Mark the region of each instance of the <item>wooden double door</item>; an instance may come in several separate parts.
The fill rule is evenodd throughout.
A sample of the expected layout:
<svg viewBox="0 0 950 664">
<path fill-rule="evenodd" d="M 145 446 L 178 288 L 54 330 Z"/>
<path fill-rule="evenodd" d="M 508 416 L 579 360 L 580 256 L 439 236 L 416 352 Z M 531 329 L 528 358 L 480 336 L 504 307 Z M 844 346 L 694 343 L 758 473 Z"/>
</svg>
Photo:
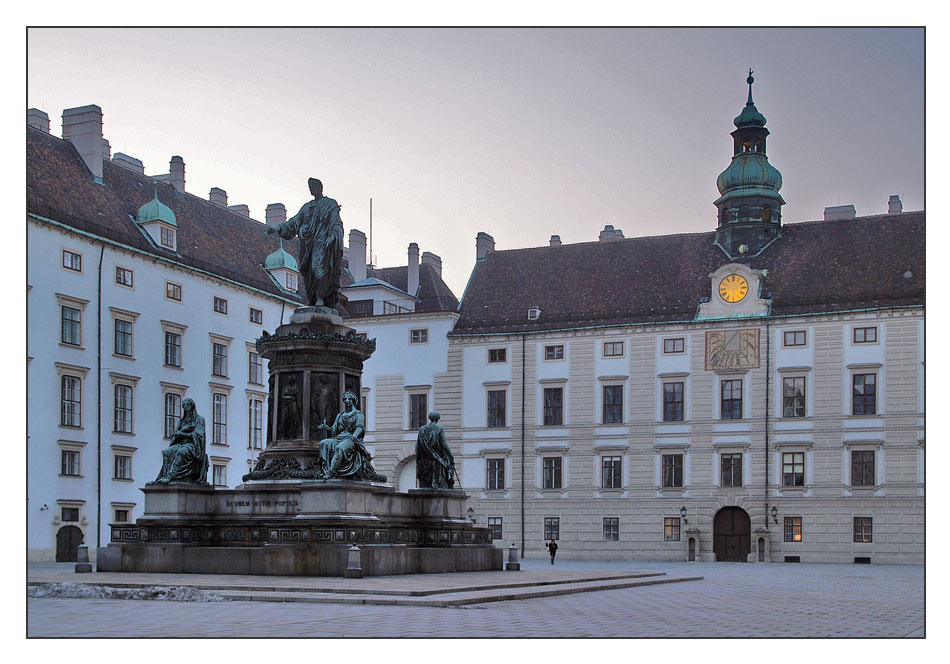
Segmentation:
<svg viewBox="0 0 950 664">
<path fill-rule="evenodd" d="M 713 548 L 717 561 L 746 562 L 751 549 L 751 523 L 749 515 L 742 509 L 738 507 L 726 507 L 718 511 L 714 518 L 713 531 Z"/>
<path fill-rule="evenodd" d="M 75 526 L 68 525 L 59 529 L 56 536 L 56 562 L 76 562 L 78 557 L 78 546 L 83 542 L 83 538 L 81 530 Z"/>
</svg>

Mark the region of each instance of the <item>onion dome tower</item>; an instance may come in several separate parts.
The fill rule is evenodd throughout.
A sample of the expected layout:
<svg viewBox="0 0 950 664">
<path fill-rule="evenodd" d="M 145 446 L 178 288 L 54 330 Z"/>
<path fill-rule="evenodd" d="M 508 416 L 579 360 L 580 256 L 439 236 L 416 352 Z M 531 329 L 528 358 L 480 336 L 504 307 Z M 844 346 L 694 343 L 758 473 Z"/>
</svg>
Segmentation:
<svg viewBox="0 0 950 664">
<path fill-rule="evenodd" d="M 779 193 L 782 183 L 781 173 L 769 163 L 766 153 L 766 141 L 770 131 L 765 127 L 766 119 L 757 109 L 752 96 L 753 72 L 750 68 L 747 80 L 749 88 L 748 99 L 741 113 L 733 121 L 736 128 L 731 134 L 734 140 L 734 153 L 731 163 L 717 178 L 717 187 L 721 195 L 714 203 L 718 210 L 718 224 L 715 241 L 731 258 L 756 255 L 781 233 L 781 206 L 786 203 Z"/>
</svg>

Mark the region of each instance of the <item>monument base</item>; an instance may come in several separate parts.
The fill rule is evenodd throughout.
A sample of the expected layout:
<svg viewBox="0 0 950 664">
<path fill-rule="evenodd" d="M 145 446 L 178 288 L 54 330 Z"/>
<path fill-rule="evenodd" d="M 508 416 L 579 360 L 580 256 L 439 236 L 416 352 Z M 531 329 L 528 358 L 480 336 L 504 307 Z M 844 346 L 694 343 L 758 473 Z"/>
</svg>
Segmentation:
<svg viewBox="0 0 950 664">
<path fill-rule="evenodd" d="M 248 483 L 231 490 L 191 485 L 145 485 L 145 515 L 134 524 L 112 524 L 112 543 L 97 550 L 97 571 L 178 573 L 345 576 L 351 545 L 359 548 L 359 566 L 364 576 L 403 574 L 502 570 L 503 551 L 492 546 L 489 529 L 475 527 L 464 515 L 467 496 L 462 491 L 418 489 L 398 494 L 391 485 L 365 482 L 286 480 Z"/>
</svg>

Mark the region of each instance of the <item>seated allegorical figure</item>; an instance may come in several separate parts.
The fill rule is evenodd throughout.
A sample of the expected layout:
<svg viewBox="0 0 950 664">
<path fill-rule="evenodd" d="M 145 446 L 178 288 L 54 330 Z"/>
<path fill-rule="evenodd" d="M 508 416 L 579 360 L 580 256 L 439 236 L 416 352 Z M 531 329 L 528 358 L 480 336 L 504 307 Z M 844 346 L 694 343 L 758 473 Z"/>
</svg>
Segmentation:
<svg viewBox="0 0 950 664">
<path fill-rule="evenodd" d="M 205 419 L 197 413 L 194 401 L 188 397 L 182 404 L 183 414 L 171 439 L 169 447 L 162 451 L 163 458 L 162 467 L 154 483 L 166 483 L 175 482 L 208 485 L 207 478 L 209 460 L 205 450 Z"/>
<path fill-rule="evenodd" d="M 385 481 L 385 477 L 377 474 L 371 465 L 371 456 L 363 444 L 365 421 L 363 413 L 356 409 L 357 397 L 352 391 L 348 391 L 343 395 L 344 411 L 337 415 L 333 424 L 330 437 L 322 440 L 320 444 L 321 469 L 318 473 L 318 479 L 330 479 L 334 478 L 358 480 Z"/>
</svg>

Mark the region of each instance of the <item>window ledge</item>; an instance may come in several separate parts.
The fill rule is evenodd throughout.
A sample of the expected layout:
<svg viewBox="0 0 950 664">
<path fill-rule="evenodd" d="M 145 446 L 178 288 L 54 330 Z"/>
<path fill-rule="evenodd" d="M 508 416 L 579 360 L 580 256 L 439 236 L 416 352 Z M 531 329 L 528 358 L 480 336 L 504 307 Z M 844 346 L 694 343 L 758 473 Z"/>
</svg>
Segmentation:
<svg viewBox="0 0 950 664">
<path fill-rule="evenodd" d="M 63 342 L 59 342 L 58 346 L 72 349 L 83 351 L 87 349 L 84 346 L 80 345 L 71 344 Z"/>
<path fill-rule="evenodd" d="M 80 474 L 81 475 L 67 475 L 60 473 L 59 476 L 64 478 L 79 479 L 83 478 L 84 476 Z"/>
</svg>

